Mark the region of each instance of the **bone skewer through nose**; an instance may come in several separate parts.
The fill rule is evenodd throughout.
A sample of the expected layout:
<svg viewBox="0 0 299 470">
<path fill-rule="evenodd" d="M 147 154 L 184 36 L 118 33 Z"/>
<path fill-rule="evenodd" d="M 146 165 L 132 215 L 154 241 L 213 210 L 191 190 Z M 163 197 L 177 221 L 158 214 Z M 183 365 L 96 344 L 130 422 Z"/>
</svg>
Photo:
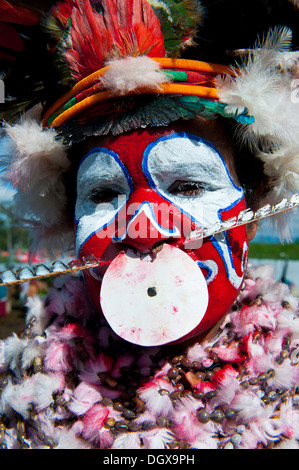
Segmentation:
<svg viewBox="0 0 299 470">
<path fill-rule="evenodd" d="M 112 260 L 101 261 L 95 257 L 88 258 L 90 259 L 75 260 L 65 263 L 60 260 L 54 261 L 51 266 L 40 264 L 36 266 L 25 266 L 16 270 L 7 270 L 0 272 L 0 286 L 7 286 L 21 284 L 32 280 L 36 280 L 55 276 L 69 273 L 73 273 L 109 264 Z M 266 218 L 291 210 L 299 206 L 299 193 L 295 193 L 289 200 L 285 198 L 281 201 L 273 205 L 268 204 L 255 211 L 249 208 L 241 211 L 239 215 L 230 219 L 218 223 L 209 228 L 200 228 L 190 232 L 189 238 L 186 238 L 184 245 L 188 250 L 188 244 L 214 235 L 232 229 Z M 153 253 L 153 260 L 155 257 L 155 253 Z"/>
</svg>

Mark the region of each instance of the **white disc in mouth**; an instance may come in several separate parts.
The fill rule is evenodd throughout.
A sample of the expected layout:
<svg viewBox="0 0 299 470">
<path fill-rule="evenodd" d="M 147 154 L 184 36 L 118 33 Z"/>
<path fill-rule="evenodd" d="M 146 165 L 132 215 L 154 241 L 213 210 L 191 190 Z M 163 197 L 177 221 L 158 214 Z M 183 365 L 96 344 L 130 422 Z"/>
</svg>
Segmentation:
<svg viewBox="0 0 299 470">
<path fill-rule="evenodd" d="M 200 323 L 206 311 L 208 304 L 208 294 L 207 283 L 201 270 L 193 259 L 180 249 L 165 243 L 153 260 L 149 257 L 140 258 L 140 253 L 136 254 L 131 250 L 120 254 L 112 261 L 103 278 L 100 295 L 100 301 L 104 316 L 114 332 L 126 341 L 143 346 L 156 346 L 166 344 L 178 340 L 194 330 Z"/>
</svg>

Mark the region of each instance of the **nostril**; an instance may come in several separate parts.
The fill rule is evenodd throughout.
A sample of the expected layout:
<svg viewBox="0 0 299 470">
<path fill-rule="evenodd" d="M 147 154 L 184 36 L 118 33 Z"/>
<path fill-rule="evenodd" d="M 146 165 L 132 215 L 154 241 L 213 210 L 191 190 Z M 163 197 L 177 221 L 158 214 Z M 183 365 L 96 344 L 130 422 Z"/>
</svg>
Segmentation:
<svg viewBox="0 0 299 470">
<path fill-rule="evenodd" d="M 160 242 L 181 238 L 180 230 L 176 226 L 171 224 L 161 225 L 159 221 L 159 217 L 151 203 L 145 201 L 138 206 L 133 215 L 126 224 L 118 228 L 112 238 L 113 243 L 124 243 L 133 246 L 142 252 L 150 252 L 156 244 Z M 172 225 L 171 229 L 168 225 Z"/>
<path fill-rule="evenodd" d="M 133 242 L 129 240 L 125 243 L 119 243 L 119 250 L 127 253 L 127 254 L 131 253 L 135 258 L 135 256 L 139 257 L 144 260 L 150 261 L 154 261 L 165 245 L 166 244 L 173 245 L 178 240 L 172 239 L 162 240 L 156 243 L 152 246 L 150 246 L 149 240 L 146 245 Z"/>
<path fill-rule="evenodd" d="M 153 262 L 166 244 L 169 245 L 173 245 L 174 239 L 170 240 L 161 241 L 157 242 L 153 247 L 148 247 L 146 248 L 135 246 L 135 244 L 127 243 L 123 243 L 119 244 L 119 253 L 126 253 L 127 256 L 135 258 L 140 258 L 141 260 Z"/>
</svg>

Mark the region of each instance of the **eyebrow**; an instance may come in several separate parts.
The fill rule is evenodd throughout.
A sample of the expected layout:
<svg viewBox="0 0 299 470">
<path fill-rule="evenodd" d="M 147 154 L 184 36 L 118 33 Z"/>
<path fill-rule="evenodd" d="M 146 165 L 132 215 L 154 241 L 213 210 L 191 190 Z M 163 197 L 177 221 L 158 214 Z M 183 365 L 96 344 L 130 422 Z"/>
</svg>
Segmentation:
<svg viewBox="0 0 299 470">
<path fill-rule="evenodd" d="M 83 158 L 80 163 L 78 171 L 78 176 L 84 166 L 89 157 L 94 156 L 94 160 L 90 165 L 96 164 L 97 155 L 101 159 L 101 155 L 106 157 L 106 163 L 110 161 L 111 163 L 109 166 L 110 169 L 114 170 L 112 175 L 107 172 L 108 171 L 104 172 L 105 167 L 103 164 L 98 167 L 96 175 L 93 175 L 87 174 L 87 179 L 89 178 L 89 183 L 94 180 L 99 181 L 111 181 L 111 177 L 117 176 L 119 179 L 124 176 L 129 186 L 130 190 L 134 189 L 133 188 L 133 183 L 130 175 L 126 167 L 120 159 L 118 154 L 107 148 L 103 147 L 95 147 L 88 152 Z M 114 165 L 115 162 L 117 166 Z M 92 179 L 90 177 L 92 175 Z"/>
<path fill-rule="evenodd" d="M 217 148 L 213 144 L 198 136 L 184 132 L 174 133 L 163 137 L 149 144 L 144 153 L 143 162 L 143 170 L 151 186 L 155 187 L 149 166 L 149 159 L 154 151 L 156 158 L 156 162 L 166 163 L 165 169 L 159 169 L 159 174 L 162 175 L 163 173 L 171 175 L 177 173 L 187 175 L 193 176 L 192 173 L 198 168 L 203 172 L 202 176 L 210 174 L 215 170 L 215 162 L 219 169 L 238 190 L 239 188 L 234 181 L 229 171 L 225 160 Z M 197 151 L 195 155 L 203 159 L 192 159 L 190 148 L 182 153 L 179 148 L 172 146 L 169 150 L 169 152 L 164 154 L 164 162 L 163 159 L 163 153 L 161 152 L 161 159 L 157 154 L 157 150 L 159 153 L 159 148 L 165 143 L 173 141 L 175 139 L 187 139 L 190 144 L 195 148 L 203 145 L 202 149 L 209 149 L 214 159 L 208 158 L 203 158 L 207 155 L 200 155 Z M 186 174 L 186 169 L 189 169 L 188 173 Z"/>
</svg>

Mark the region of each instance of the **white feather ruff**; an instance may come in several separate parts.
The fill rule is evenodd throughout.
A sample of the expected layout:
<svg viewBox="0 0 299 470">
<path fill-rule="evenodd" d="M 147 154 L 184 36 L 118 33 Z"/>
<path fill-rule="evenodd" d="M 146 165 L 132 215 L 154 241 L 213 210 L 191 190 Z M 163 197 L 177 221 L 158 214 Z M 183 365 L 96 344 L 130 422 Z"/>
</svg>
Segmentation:
<svg viewBox="0 0 299 470">
<path fill-rule="evenodd" d="M 26 339 L 20 339 L 14 332 L 11 336 L 4 341 L 3 354 L 4 352 L 4 362 L 12 371 L 16 368 L 20 358 L 28 342 Z"/>
<path fill-rule="evenodd" d="M 57 180 L 57 174 L 60 175 L 61 171 L 66 170 L 70 164 L 63 143 L 57 139 L 56 133 L 54 129 L 43 130 L 42 125 L 36 121 L 31 119 L 26 119 L 14 125 L 6 124 L 6 131 L 11 140 L 14 147 L 14 154 L 10 170 L 12 180 L 15 186 L 20 186 L 25 190 L 36 185 L 36 179 L 39 180 L 43 179 L 43 185 L 42 189 L 46 192 L 48 187 L 51 186 L 52 180 Z"/>
<path fill-rule="evenodd" d="M 5 175 L 10 180 L 17 190 L 14 198 L 16 215 L 24 221 L 34 221 L 34 244 L 37 248 L 41 239 L 48 248 L 50 253 L 52 249 L 60 248 L 63 244 L 58 243 L 64 235 L 65 207 L 66 202 L 65 189 L 62 179 L 63 174 L 71 165 L 65 146 L 57 137 L 55 129 L 43 129 L 41 123 L 26 115 L 21 121 L 13 125 L 6 124 L 5 129 L 9 140 L 8 144 L 9 158 L 3 158 Z"/>
<path fill-rule="evenodd" d="M 27 311 L 26 314 L 26 324 L 29 324 L 30 320 L 34 320 L 33 321 L 32 331 L 36 334 L 40 335 L 44 328 L 45 328 L 48 321 L 48 316 L 44 307 L 44 304 L 39 296 L 36 295 L 28 298 L 26 304 Z"/>
<path fill-rule="evenodd" d="M 289 52 L 293 32 L 287 27 L 278 27 L 270 30 L 263 42 L 257 44 L 245 63 L 239 69 L 239 73 L 234 77 L 217 78 L 216 86 L 221 90 L 221 101 L 230 105 L 241 105 L 247 108 L 250 115 L 254 116 L 255 122 L 249 125 L 241 125 L 238 129 L 240 140 L 251 148 L 264 163 L 265 172 L 276 183 L 273 192 L 267 197 L 269 201 L 277 202 L 283 198 L 299 191 L 299 79 L 298 70 L 299 52 Z"/>
<path fill-rule="evenodd" d="M 145 402 L 150 412 L 157 416 L 161 415 L 166 416 L 170 414 L 173 408 L 172 400 L 169 398 L 169 394 L 160 394 L 159 391 L 160 389 L 164 389 L 171 393 L 174 391 L 174 387 L 169 383 L 163 379 L 158 379 L 152 382 L 151 382 L 144 387 L 140 389 L 140 396 L 141 400 Z"/>
<path fill-rule="evenodd" d="M 158 63 L 146 56 L 139 56 L 137 57 L 127 57 L 123 59 L 112 61 L 105 63 L 110 67 L 107 71 L 101 78 L 104 87 L 113 93 L 119 95 L 123 95 L 140 88 L 149 87 L 158 91 L 161 84 L 170 81 L 169 77 L 161 71 Z"/>
</svg>

